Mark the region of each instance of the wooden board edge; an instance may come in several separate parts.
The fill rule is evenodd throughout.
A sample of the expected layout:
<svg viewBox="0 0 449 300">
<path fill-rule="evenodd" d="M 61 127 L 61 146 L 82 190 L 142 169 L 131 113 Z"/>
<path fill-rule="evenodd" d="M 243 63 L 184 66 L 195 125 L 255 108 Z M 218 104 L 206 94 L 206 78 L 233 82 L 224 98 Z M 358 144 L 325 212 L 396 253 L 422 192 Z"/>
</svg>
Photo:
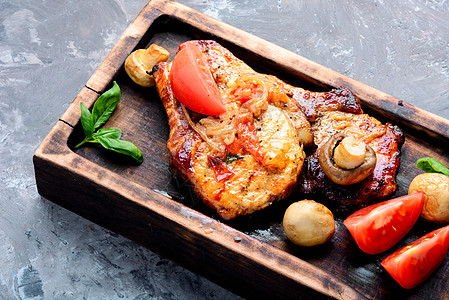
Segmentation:
<svg viewBox="0 0 449 300">
<path fill-rule="evenodd" d="M 245 49 L 256 57 L 262 58 L 288 73 L 300 78 L 307 78 L 307 81 L 319 86 L 330 88 L 344 87 L 350 89 L 362 102 L 369 109 L 403 126 L 408 127 L 419 133 L 422 133 L 445 143 L 449 143 L 449 120 L 438 116 L 387 94 L 290 51 L 197 11 L 174 1 L 166 0 L 154 0 L 148 2 L 135 19 L 125 31 L 111 51 L 86 84 L 87 87 L 100 93 L 106 89 L 122 67 L 126 58 L 135 48 L 143 36 L 149 29 L 155 20 L 162 16 L 169 16 L 211 35 L 222 41 L 230 43 L 237 48 Z"/>
<path fill-rule="evenodd" d="M 296 257 L 247 235 L 164 196 L 130 181 L 74 153 L 65 142 L 73 129 L 69 124 L 58 121 L 36 151 L 33 157 L 38 192 L 44 197 L 102 226 L 131 239 L 181 265 L 205 276 L 219 284 L 223 284 L 222 272 L 208 271 L 208 266 L 214 266 L 217 271 L 223 267 L 222 263 L 232 257 L 243 265 L 232 266 L 233 261 L 227 261 L 227 277 L 236 277 L 247 285 L 252 284 L 254 288 L 266 291 L 272 277 L 277 277 L 285 284 L 284 291 L 286 297 L 300 293 L 317 296 L 324 295 L 337 299 L 365 298 L 350 287 L 326 272 Z M 179 258 L 177 252 L 166 248 L 161 248 L 145 242 L 147 235 L 168 230 L 165 241 L 172 245 L 183 244 L 188 253 L 198 253 L 204 241 L 213 248 L 207 250 L 219 249 L 218 253 L 208 253 L 204 266 L 189 260 L 190 256 Z M 244 271 L 249 272 L 248 268 L 260 270 L 260 274 L 255 275 L 246 279 Z M 236 284 L 235 280 L 224 280 L 228 290 Z M 260 286 L 254 279 L 256 275 L 265 284 Z M 160 228 L 171 223 L 172 229 Z M 155 235 L 153 242 L 160 240 L 161 236 Z M 129 228 L 131 223 L 140 228 Z M 201 254 L 193 258 L 201 260 Z M 152 225 L 151 220 L 160 220 Z M 137 230 L 139 235 L 132 234 Z"/>
<path fill-rule="evenodd" d="M 444 118 L 401 100 L 348 77 L 345 77 L 338 83 L 342 86 L 349 88 L 355 95 L 361 99 L 363 105 L 371 110 L 387 119 L 391 122 L 401 126 L 411 132 L 411 134 L 420 134 L 438 140 L 444 144 L 449 146 L 449 120 Z"/>
<path fill-rule="evenodd" d="M 80 107 L 80 103 L 83 103 L 87 108 L 91 109 L 94 103 L 99 96 L 97 92 L 85 87 L 83 87 L 60 118 L 59 120 L 68 124 L 74 128 L 80 120 L 81 112 Z"/>
<path fill-rule="evenodd" d="M 58 120 L 44 139 L 35 151 L 33 157 L 43 157 L 50 156 L 48 157 L 63 155 L 70 155 L 73 153 L 68 147 L 67 143 L 63 142 L 68 140 L 69 136 L 73 130 L 72 126 L 62 121 Z"/>
<path fill-rule="evenodd" d="M 160 7 L 164 7 L 165 0 L 152 0 L 146 4 L 120 37 L 114 46 L 100 65 L 87 82 L 85 86 L 101 94 L 111 82 L 122 67 L 126 58 L 135 48 L 157 18 L 165 14 L 157 8 Z"/>
<path fill-rule="evenodd" d="M 236 47 L 248 50 L 255 55 L 278 65 L 282 69 L 300 78 L 307 78 L 307 81 L 323 87 L 333 88 L 344 87 L 349 89 L 371 110 L 413 130 L 424 133 L 445 143 L 449 144 L 449 120 L 438 116 L 387 94 L 308 59 L 270 42 L 196 11 L 188 7 L 169 0 L 167 5 L 157 8 L 163 12 L 190 25 L 219 39 L 230 42 Z M 162 1 L 155 3 L 159 5 Z"/>
<path fill-rule="evenodd" d="M 385 110 L 390 113 L 390 116 L 393 117 L 398 115 L 402 117 L 405 123 L 410 123 L 407 117 L 404 117 L 411 111 L 415 112 L 415 116 L 422 117 L 424 114 L 424 120 L 432 126 L 433 121 L 436 120 L 440 125 L 443 124 L 443 130 L 449 128 L 447 120 L 436 116 L 423 110 L 417 108 L 404 102 L 402 104 L 404 105 L 398 105 L 399 100 L 393 97 L 389 96 L 367 86 L 362 86 L 359 82 L 354 81 L 357 85 L 356 91 L 362 91 L 358 96 L 364 101 L 366 102 L 365 104 L 374 110 Z M 346 296 L 351 295 L 354 297 L 347 297 L 348 298 L 364 298 L 359 295 L 355 291 L 350 288 L 343 285 L 342 289 L 330 290 L 325 287 L 323 291 L 321 287 L 317 288 L 315 285 L 314 289 L 318 290 L 322 293 L 336 298 L 346 298 Z M 79 103 L 82 98 L 78 98 L 67 110 L 67 115 L 65 114 L 61 117 L 62 123 L 66 123 L 71 128 L 76 125 L 79 120 L 79 115 L 76 119 L 75 114 L 71 114 L 76 111 L 74 110 L 79 108 Z M 56 157 L 54 153 L 43 153 L 41 148 L 39 148 L 32 160 L 36 160 L 36 164 L 43 166 L 49 162 Z M 112 68 L 107 72 L 111 71 L 111 76 L 108 80 L 104 80 L 100 85 L 96 86 L 98 89 L 98 91 L 102 91 L 109 85 L 116 74 L 117 70 L 122 66 L 119 66 L 114 72 Z M 57 137 L 53 131 L 49 136 L 52 136 L 52 140 L 55 141 L 57 140 L 66 141 L 68 137 L 59 131 Z M 448 130 L 442 133 L 435 130 L 431 128 L 430 130 L 424 130 L 425 134 L 430 134 L 432 137 L 432 133 L 436 136 L 446 133 L 447 136 Z M 416 130 L 426 129 L 421 120 L 420 122 L 416 123 L 411 122 L 412 126 L 414 124 Z M 351 82 L 349 82 L 353 79 L 347 78 L 348 82 L 342 81 L 346 86 L 350 88 Z M 92 93 L 97 94 L 96 92 L 90 89 L 90 84 L 86 84 L 88 92 L 85 93 Z M 167 1 L 151 1 L 157 3 L 167 3 Z M 405 107 L 400 109 L 396 112 L 396 106 Z M 363 99 L 367 99 L 372 96 L 372 100 L 368 101 L 367 102 Z M 386 99 L 385 103 L 383 98 L 378 98 L 379 94 Z M 89 97 L 88 98 L 92 100 L 92 104 L 96 98 Z M 62 126 L 59 121 L 55 128 L 61 126 Z M 96 216 L 91 220 L 95 221 L 98 216 Z M 64 151 L 68 150 L 72 153 L 70 149 L 66 148 Z M 63 152 L 67 155 L 70 154 L 67 152 Z M 264 44 L 268 42 L 262 40 Z M 285 254 L 283 251 L 280 255 Z M 394 104 L 394 108 L 390 107 Z M 176 257 L 172 260 L 176 261 Z M 126 234 L 119 233 L 125 236 Z M 131 48 L 134 49 L 135 45 Z M 96 81 L 95 84 L 99 84 Z M 265 266 L 269 268 L 271 266 Z M 288 51 L 282 48 L 281 49 Z M 126 57 L 122 59 L 124 60 Z M 86 104 L 88 107 L 90 106 Z M 45 158 L 45 160 L 41 160 Z M 341 295 L 345 295 L 344 297 Z M 254 38 L 258 39 L 257 37 Z M 139 242 L 138 240 L 135 241 Z M 264 257 L 260 258 L 263 259 Z"/>
</svg>

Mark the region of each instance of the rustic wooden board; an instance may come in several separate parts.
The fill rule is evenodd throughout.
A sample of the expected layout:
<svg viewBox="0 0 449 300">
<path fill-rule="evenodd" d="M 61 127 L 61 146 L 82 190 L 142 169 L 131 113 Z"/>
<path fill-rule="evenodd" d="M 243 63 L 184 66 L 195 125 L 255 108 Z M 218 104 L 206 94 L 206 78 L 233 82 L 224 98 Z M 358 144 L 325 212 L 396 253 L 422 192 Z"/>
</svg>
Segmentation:
<svg viewBox="0 0 449 300">
<path fill-rule="evenodd" d="M 406 194 L 411 179 L 422 171 L 413 166 L 417 159 L 424 156 L 431 156 L 449 165 L 449 121 L 422 110 L 265 41 L 172 1 L 156 0 L 148 3 L 124 33 L 115 46 L 36 151 L 33 159 L 38 189 L 41 195 L 107 228 L 125 236 L 193 271 L 203 275 L 236 293 L 248 298 L 265 297 L 271 295 L 281 298 L 298 298 L 305 297 L 349 299 L 371 299 L 410 298 L 441 299 L 449 295 L 449 263 L 447 259 L 431 278 L 413 290 L 403 290 L 382 268 L 380 263 L 388 254 L 438 227 L 420 220 L 406 237 L 391 250 L 379 255 L 367 255 L 360 251 L 343 225 L 341 217 L 336 216 L 336 234 L 330 243 L 314 249 L 296 247 L 288 242 L 282 231 L 281 219 L 287 205 L 301 197 L 295 193 L 288 199 L 263 211 L 238 221 L 225 224 L 198 202 L 185 185 L 173 178 L 169 168 L 169 155 L 166 145 L 168 130 L 166 114 L 155 90 L 137 87 L 123 72 L 124 59 L 134 50 L 156 43 L 168 49 L 173 57 L 180 43 L 190 39 L 215 39 L 257 70 L 275 75 L 292 84 L 313 90 L 324 90 L 343 85 L 350 89 L 362 100 L 365 111 L 382 120 L 397 124 L 405 131 L 406 141 L 402 149 L 401 164 L 397 178 L 399 188 L 395 196 Z M 145 159 L 141 165 L 94 147 L 73 148 L 82 138 L 79 105 L 80 101 L 90 108 L 102 92 L 111 86 L 112 80 L 116 80 L 122 91 L 122 99 L 106 127 L 120 127 L 124 138 L 136 144 L 143 152 Z"/>
</svg>

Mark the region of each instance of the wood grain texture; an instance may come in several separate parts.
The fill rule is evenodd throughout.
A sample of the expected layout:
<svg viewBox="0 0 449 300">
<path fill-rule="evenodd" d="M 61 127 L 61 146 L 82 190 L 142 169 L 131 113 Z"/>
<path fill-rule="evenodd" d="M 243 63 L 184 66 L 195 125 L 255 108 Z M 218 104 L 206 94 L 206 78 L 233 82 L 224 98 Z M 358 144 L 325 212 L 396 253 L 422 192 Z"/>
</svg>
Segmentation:
<svg viewBox="0 0 449 300">
<path fill-rule="evenodd" d="M 137 87 L 126 75 L 123 69 L 124 60 L 131 51 L 156 43 L 168 49 L 173 58 L 180 43 L 189 39 L 215 39 L 257 70 L 275 75 L 293 84 L 317 90 L 341 86 L 349 87 L 362 101 L 365 109 L 382 120 L 398 124 L 405 131 L 406 141 L 402 149 L 401 164 L 397 178 L 399 188 L 395 195 L 406 195 L 408 185 L 413 177 L 422 172 L 413 166 L 417 159 L 424 156 L 432 156 L 449 166 L 449 155 L 446 150 L 449 138 L 449 122 L 288 51 L 174 2 L 160 0 L 149 2 L 126 31 L 37 150 L 33 158 L 39 194 L 103 226 L 127 237 L 193 271 L 201 274 L 234 292 L 250 298 L 272 295 L 278 298 L 329 297 L 340 299 L 377 299 L 426 297 L 441 298 L 449 293 L 447 284 L 449 264 L 446 260 L 430 279 L 414 290 L 406 291 L 400 288 L 380 266 L 381 260 L 393 251 L 432 230 L 436 227 L 421 220 L 392 251 L 373 256 L 362 253 L 357 247 L 337 215 L 336 235 L 329 244 L 313 249 L 295 247 L 288 242 L 282 231 L 281 219 L 286 206 L 301 196 L 294 193 L 289 199 L 264 211 L 239 221 L 225 224 L 196 200 L 184 183 L 173 177 L 169 168 L 169 156 L 166 146 L 168 128 L 166 115 L 155 90 Z M 116 80 L 122 91 L 122 99 L 106 127 L 119 127 L 123 132 L 123 138 L 136 144 L 143 152 L 145 159 L 140 166 L 125 158 L 91 146 L 73 149 L 82 138 L 82 129 L 79 123 L 79 101 L 91 107 L 101 92 L 110 87 L 112 80 Z"/>
</svg>

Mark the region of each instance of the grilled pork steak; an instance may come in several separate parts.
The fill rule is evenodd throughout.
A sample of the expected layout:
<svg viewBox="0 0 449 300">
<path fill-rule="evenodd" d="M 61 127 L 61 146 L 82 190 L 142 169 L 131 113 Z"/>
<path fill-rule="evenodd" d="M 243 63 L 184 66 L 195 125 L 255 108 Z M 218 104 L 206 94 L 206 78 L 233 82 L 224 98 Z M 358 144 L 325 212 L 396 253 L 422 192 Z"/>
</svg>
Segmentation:
<svg viewBox="0 0 449 300">
<path fill-rule="evenodd" d="M 159 63 L 155 76 L 157 89 L 167 113 L 170 130 L 167 146 L 171 155 L 171 163 L 182 177 L 188 181 L 204 202 L 226 220 L 252 213 L 288 196 L 296 186 L 304 163 L 305 155 L 303 148 L 316 149 L 332 135 L 341 131 L 366 136 L 364 140 L 375 148 L 378 159 L 375 174 L 361 184 L 346 189 L 327 181 L 313 153 L 306 160 L 306 169 L 301 178 L 301 190 L 305 195 L 320 194 L 340 202 L 364 202 L 380 196 L 386 196 L 395 190 L 394 179 L 399 161 L 399 151 L 403 136 L 398 129 L 390 125 L 383 125 L 375 119 L 363 114 L 359 101 L 348 90 L 340 89 L 325 93 L 316 93 L 290 86 L 273 76 L 257 73 L 229 51 L 214 41 L 190 41 L 206 56 L 208 66 L 218 87 L 227 111 L 219 116 L 207 116 L 190 111 L 174 98 L 169 77 L 171 63 Z M 241 98 L 249 93 L 250 97 L 246 99 Z"/>
<path fill-rule="evenodd" d="M 324 93 L 314 93 L 298 88 L 294 88 L 294 98 L 301 105 L 312 125 L 312 130 L 314 137 L 314 143 L 318 148 L 306 158 L 300 180 L 300 192 L 308 196 L 328 200 L 334 206 L 337 211 L 345 211 L 356 208 L 368 203 L 372 200 L 380 200 L 386 198 L 396 191 L 396 175 L 400 162 L 400 150 L 405 138 L 400 128 L 389 123 L 383 124 L 374 118 L 364 113 L 357 98 L 349 91 L 345 89 L 338 89 Z M 319 162 L 318 155 L 319 149 L 333 136 L 340 133 L 353 136 L 367 144 L 376 152 L 377 164 L 372 174 L 362 182 L 347 186 L 335 184 L 325 175 Z"/>
<path fill-rule="evenodd" d="M 377 159 L 376 167 L 371 175 L 361 182 L 350 185 L 339 185 L 331 181 L 324 173 L 318 158 L 318 150 L 311 155 L 307 157 L 301 179 L 300 191 L 304 194 L 328 200 L 337 211 L 345 211 L 359 207 L 374 199 L 379 200 L 384 199 L 396 191 L 396 174 L 400 161 L 400 148 L 403 142 L 403 135 L 399 128 L 388 123 L 384 125 L 377 120 L 365 114 L 354 114 L 337 111 L 321 113 L 312 127 L 315 135 L 315 142 L 319 147 L 337 132 L 342 132 L 348 135 L 352 135 L 366 143 L 375 151 Z"/>
</svg>

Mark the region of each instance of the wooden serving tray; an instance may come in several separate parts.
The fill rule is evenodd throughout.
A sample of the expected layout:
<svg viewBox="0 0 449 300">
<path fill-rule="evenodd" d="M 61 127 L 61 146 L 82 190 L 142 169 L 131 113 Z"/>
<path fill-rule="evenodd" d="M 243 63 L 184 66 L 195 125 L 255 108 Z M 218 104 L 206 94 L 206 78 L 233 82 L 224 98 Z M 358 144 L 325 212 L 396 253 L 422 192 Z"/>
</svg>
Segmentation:
<svg viewBox="0 0 449 300">
<path fill-rule="evenodd" d="M 169 169 L 169 155 L 166 145 L 169 131 L 165 112 L 155 89 L 140 88 L 129 79 L 123 69 L 124 60 L 134 50 L 156 43 L 168 49 L 173 57 L 180 43 L 190 39 L 214 39 L 229 49 L 238 57 L 259 71 L 275 75 L 291 84 L 313 90 L 326 90 L 340 86 L 348 87 L 361 99 L 365 111 L 384 122 L 389 122 L 399 125 L 405 133 L 406 141 L 402 148 L 401 165 L 397 179 L 399 186 L 395 196 L 405 195 L 413 176 L 423 172 L 414 166 L 417 159 L 424 156 L 434 157 L 449 166 L 449 121 L 415 107 L 261 39 L 172 1 L 155 0 L 147 3 L 36 151 L 33 158 L 38 191 L 44 197 L 92 221 L 132 240 L 192 271 L 200 274 L 236 293 L 248 298 L 266 298 L 271 295 L 277 298 L 306 298 L 371 299 L 410 298 L 441 299 L 449 296 L 449 259 L 445 260 L 433 275 L 417 288 L 410 290 L 402 289 L 379 264 L 384 257 L 439 226 L 419 220 L 410 233 L 392 249 L 380 255 L 367 255 L 360 251 L 340 219 L 336 214 L 336 233 L 331 242 L 323 246 L 312 248 L 297 247 L 288 242 L 282 230 L 282 218 L 287 204 L 301 199 L 297 195 L 252 216 L 227 224 L 219 220 L 192 197 L 188 188 L 173 178 Z M 106 127 L 120 127 L 125 139 L 134 142 L 142 151 L 146 160 L 140 165 L 92 146 L 73 149 L 82 139 L 82 129 L 80 123 L 80 101 L 90 108 L 101 93 L 111 87 L 112 80 L 116 80 L 122 91 L 122 99 Z"/>
</svg>

